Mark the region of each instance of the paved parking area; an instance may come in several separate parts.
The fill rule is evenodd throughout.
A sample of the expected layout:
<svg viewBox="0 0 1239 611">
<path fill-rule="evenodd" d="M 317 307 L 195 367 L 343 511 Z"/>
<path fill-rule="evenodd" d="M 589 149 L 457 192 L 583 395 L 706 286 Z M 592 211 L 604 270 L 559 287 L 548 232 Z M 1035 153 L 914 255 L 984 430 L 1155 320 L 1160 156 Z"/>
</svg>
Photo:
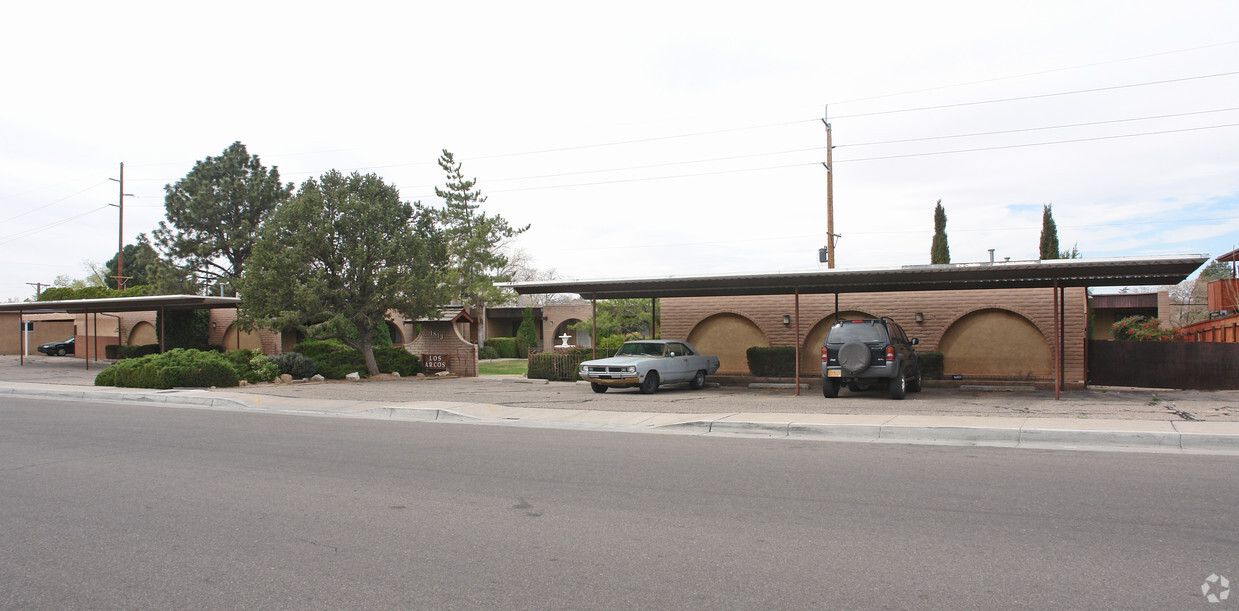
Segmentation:
<svg viewBox="0 0 1239 611">
<path fill-rule="evenodd" d="M 529 381 L 518 378 L 483 377 L 460 379 L 379 379 L 351 382 L 296 383 L 289 385 L 263 384 L 225 391 L 311 400 L 329 399 L 399 403 L 418 401 L 462 402 L 553 409 L 701 414 L 727 412 L 804 414 L 1029 417 L 1169 421 L 1186 420 L 1239 423 L 1239 391 L 1197 391 L 1097 388 L 1062 393 L 1061 401 L 1055 399 L 1052 391 L 1000 391 L 930 388 L 895 402 L 879 392 L 851 394 L 845 390 L 838 399 L 824 399 L 817 389 L 803 390 L 799 397 L 790 389 L 764 390 L 712 385 L 699 392 L 682 387 L 667 387 L 652 395 L 642 395 L 634 389 L 614 390 L 604 394 L 593 393 L 587 384 Z M 81 359 L 57 357 L 27 357 L 23 366 L 15 356 L 0 356 L 0 381 L 89 386 L 107 362 L 91 362 L 89 371 Z"/>
</svg>

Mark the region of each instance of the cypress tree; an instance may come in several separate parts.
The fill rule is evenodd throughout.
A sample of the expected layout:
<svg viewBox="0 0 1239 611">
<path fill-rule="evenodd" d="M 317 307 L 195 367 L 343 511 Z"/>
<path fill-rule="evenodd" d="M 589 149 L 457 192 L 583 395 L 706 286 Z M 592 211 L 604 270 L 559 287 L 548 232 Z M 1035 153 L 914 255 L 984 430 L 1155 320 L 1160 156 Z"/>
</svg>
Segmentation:
<svg viewBox="0 0 1239 611">
<path fill-rule="evenodd" d="M 949 248 L 945 228 L 947 220 L 944 209 L 939 198 L 934 213 L 934 225 L 935 231 L 931 247 L 931 264 L 950 264 L 950 259 Z"/>
<path fill-rule="evenodd" d="M 1039 254 L 1041 260 L 1058 259 L 1062 254 L 1059 249 L 1059 243 L 1056 226 L 1052 216 L 1052 206 L 1048 204 L 1043 207 L 1043 226 L 1041 232 Z"/>
</svg>

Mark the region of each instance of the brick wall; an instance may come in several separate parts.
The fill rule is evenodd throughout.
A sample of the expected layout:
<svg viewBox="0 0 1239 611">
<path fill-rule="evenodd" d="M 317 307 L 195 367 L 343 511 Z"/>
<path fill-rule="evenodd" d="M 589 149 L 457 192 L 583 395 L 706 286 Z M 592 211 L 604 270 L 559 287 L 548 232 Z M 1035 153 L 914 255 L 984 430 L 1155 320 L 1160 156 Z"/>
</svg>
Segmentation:
<svg viewBox="0 0 1239 611">
<path fill-rule="evenodd" d="M 1012 289 L 839 294 L 838 307 L 840 312 L 859 312 L 874 316 L 889 316 L 905 328 L 909 336 L 919 338 L 918 351 L 935 352 L 948 329 L 969 314 L 990 308 L 1010 311 L 1025 319 L 1040 331 L 1052 353 L 1052 331 L 1054 327 L 1053 289 Z M 669 339 L 686 339 L 701 322 L 713 315 L 726 312 L 747 318 L 763 333 L 771 346 L 794 346 L 796 342 L 795 299 L 792 295 L 773 296 L 674 298 L 661 300 L 662 337 Z M 1065 320 L 1063 324 L 1065 348 L 1064 386 L 1082 387 L 1085 379 L 1085 346 L 1087 327 L 1086 292 L 1081 287 L 1065 290 Z M 800 296 L 800 333 L 805 339 L 819 323 L 827 323 L 836 310 L 834 294 Z M 821 346 L 802 346 L 802 351 L 819 352 Z M 791 324 L 783 325 L 784 314 L 792 316 Z M 923 313 L 923 322 L 917 323 L 914 316 L 918 312 Z"/>
<path fill-rule="evenodd" d="M 420 356 L 429 354 L 446 355 L 449 359 L 449 372 L 462 377 L 474 377 L 478 376 L 477 365 L 477 346 L 462 337 L 456 325 L 446 321 L 429 321 L 420 323 L 421 331 L 417 337 L 403 347 L 411 353 Z M 427 369 L 428 374 L 433 372 Z"/>
</svg>

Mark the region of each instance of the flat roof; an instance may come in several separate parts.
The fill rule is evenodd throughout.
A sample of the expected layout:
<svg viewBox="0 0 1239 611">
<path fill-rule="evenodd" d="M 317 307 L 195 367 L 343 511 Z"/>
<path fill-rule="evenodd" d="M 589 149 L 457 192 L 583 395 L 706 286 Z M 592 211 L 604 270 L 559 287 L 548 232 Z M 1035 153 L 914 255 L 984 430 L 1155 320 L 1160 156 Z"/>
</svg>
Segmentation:
<svg viewBox="0 0 1239 611">
<path fill-rule="evenodd" d="M 1025 288 L 1126 286 L 1178 284 L 1210 259 L 1205 254 L 1099 259 L 1069 259 L 902 266 L 898 268 L 821 270 L 804 272 L 599 280 L 504 283 L 500 285 L 522 294 L 575 293 L 586 299 L 599 299 L 790 294 L 797 292 L 804 294 Z"/>
<path fill-rule="evenodd" d="M 241 299 L 236 297 L 222 297 L 187 295 L 160 295 L 150 296 L 49 301 L 23 302 L 0 304 L 0 313 L 79 313 L 118 312 L 197 309 L 233 308 L 240 306 Z"/>
</svg>

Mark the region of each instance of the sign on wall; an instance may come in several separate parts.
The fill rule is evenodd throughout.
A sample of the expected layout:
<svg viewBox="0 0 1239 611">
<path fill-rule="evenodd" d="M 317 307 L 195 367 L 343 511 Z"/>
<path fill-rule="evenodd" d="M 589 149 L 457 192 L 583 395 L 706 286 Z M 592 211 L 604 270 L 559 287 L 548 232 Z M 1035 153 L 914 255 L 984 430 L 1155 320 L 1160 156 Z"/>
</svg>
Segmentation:
<svg viewBox="0 0 1239 611">
<path fill-rule="evenodd" d="M 449 364 L 450 360 L 447 355 L 435 354 L 423 354 L 421 356 L 425 369 L 430 370 L 449 370 Z"/>
</svg>

